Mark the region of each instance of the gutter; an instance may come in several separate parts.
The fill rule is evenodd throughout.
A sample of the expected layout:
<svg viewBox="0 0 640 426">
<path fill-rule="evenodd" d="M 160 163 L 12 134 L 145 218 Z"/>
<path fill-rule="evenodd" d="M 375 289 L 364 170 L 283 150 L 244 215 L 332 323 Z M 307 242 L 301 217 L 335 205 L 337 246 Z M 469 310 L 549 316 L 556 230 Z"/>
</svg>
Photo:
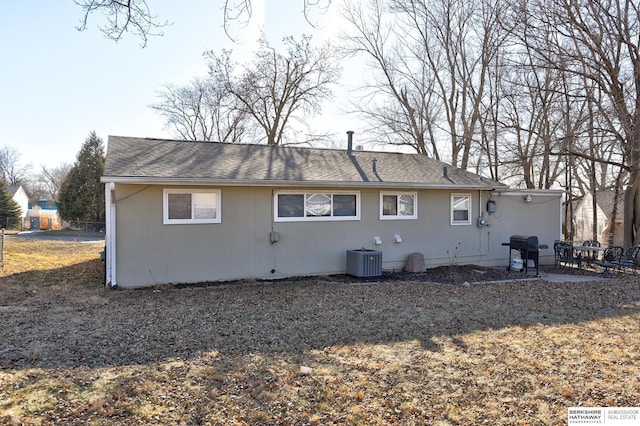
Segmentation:
<svg viewBox="0 0 640 426">
<path fill-rule="evenodd" d="M 507 187 L 503 190 L 499 189 L 494 189 L 494 195 L 501 196 L 516 196 L 529 194 L 534 195 L 542 195 L 551 196 L 549 195 L 561 196 L 566 192 L 562 190 L 552 189 L 512 189 Z"/>
<path fill-rule="evenodd" d="M 365 182 L 323 181 L 293 181 L 271 180 L 238 180 L 198 178 L 159 178 L 137 177 L 107 176 L 102 176 L 100 182 L 107 183 L 139 184 L 174 185 L 210 185 L 230 187 L 248 186 L 269 187 L 322 187 L 377 188 L 403 188 L 456 190 L 471 189 L 490 191 L 499 191 L 502 189 L 506 191 L 509 188 L 501 184 L 494 185 L 480 184 L 464 185 L 466 184 L 442 183 L 400 182 L 381 182 L 377 181 Z"/>
</svg>

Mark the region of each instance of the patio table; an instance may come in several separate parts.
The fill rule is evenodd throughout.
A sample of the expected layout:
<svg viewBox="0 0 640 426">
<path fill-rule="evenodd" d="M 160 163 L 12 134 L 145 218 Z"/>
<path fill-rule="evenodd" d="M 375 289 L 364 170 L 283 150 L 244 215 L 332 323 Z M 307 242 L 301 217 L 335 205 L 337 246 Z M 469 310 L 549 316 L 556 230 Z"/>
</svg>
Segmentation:
<svg viewBox="0 0 640 426">
<path fill-rule="evenodd" d="M 588 263 L 589 262 L 596 260 L 598 259 L 599 253 L 605 249 L 604 247 L 582 246 L 574 246 L 574 250 L 583 252 L 587 255 L 582 259 L 586 259 Z"/>
</svg>

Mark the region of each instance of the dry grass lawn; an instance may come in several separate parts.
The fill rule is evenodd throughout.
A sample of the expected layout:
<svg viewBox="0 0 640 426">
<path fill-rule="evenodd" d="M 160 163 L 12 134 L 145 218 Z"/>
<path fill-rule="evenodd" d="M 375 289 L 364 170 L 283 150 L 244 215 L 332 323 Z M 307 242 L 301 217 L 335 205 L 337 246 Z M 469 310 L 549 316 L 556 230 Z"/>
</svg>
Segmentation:
<svg viewBox="0 0 640 426">
<path fill-rule="evenodd" d="M 640 406 L 640 279 L 634 278 L 585 283 L 559 284 L 534 281 L 463 286 L 418 282 L 348 284 L 316 279 L 270 283 L 249 282 L 204 288 L 166 289 L 127 291 L 102 288 L 103 265 L 97 258 L 102 245 L 8 239 L 0 286 L 0 424 L 47 424 L 320 425 L 335 424 L 368 425 L 411 424 L 448 425 L 566 425 L 568 406 Z"/>
</svg>

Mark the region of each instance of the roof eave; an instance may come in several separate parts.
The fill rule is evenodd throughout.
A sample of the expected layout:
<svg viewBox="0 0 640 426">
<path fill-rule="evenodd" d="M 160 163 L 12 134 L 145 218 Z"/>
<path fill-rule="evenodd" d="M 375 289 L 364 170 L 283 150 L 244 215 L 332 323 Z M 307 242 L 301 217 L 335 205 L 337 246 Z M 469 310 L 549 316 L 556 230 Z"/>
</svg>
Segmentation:
<svg viewBox="0 0 640 426">
<path fill-rule="evenodd" d="M 507 189 L 505 185 L 498 183 L 494 185 L 486 184 L 429 183 L 413 182 L 367 182 L 345 181 L 294 181 L 272 180 L 240 180 L 197 178 L 138 177 L 113 176 L 101 176 L 101 183 L 143 184 L 164 185 L 204 185 L 227 186 L 248 186 L 271 187 L 346 187 L 379 188 L 394 187 L 411 188 L 442 189 L 492 190 Z"/>
</svg>

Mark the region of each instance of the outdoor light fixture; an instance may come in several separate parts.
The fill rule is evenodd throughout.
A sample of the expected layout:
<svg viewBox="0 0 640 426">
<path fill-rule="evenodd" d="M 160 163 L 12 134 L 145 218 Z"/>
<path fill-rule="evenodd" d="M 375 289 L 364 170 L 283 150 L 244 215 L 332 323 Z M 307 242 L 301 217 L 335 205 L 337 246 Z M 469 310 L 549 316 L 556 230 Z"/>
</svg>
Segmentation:
<svg viewBox="0 0 640 426">
<path fill-rule="evenodd" d="M 382 241 L 380 237 L 379 236 L 375 236 L 374 239 L 374 244 L 377 245 L 381 245 L 382 243 Z"/>
<path fill-rule="evenodd" d="M 401 235 L 397 234 L 395 235 L 394 236 L 394 242 L 397 243 L 401 243 L 403 241 Z"/>
<path fill-rule="evenodd" d="M 531 194 L 527 194 L 524 199 L 527 203 L 531 203 L 533 198 Z"/>
</svg>

